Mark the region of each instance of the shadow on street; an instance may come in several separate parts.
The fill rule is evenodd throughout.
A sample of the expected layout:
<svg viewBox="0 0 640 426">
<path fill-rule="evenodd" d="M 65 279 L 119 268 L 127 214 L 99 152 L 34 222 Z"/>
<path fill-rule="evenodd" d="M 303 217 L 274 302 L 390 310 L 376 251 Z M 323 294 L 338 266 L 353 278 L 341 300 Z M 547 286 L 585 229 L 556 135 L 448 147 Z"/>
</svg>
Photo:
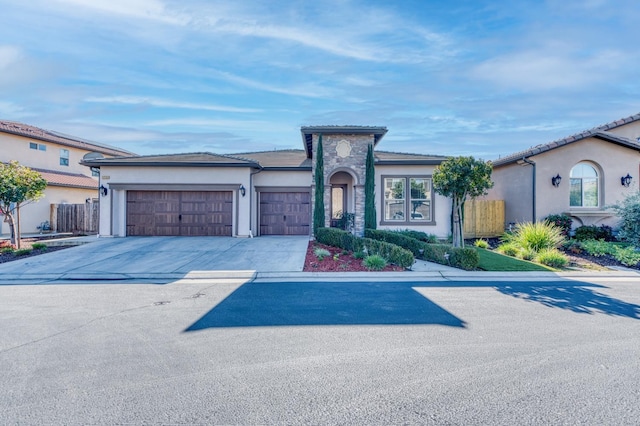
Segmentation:
<svg viewBox="0 0 640 426">
<path fill-rule="evenodd" d="M 464 328 L 466 323 L 419 293 L 413 288 L 428 287 L 446 288 L 465 287 L 490 287 L 506 295 L 554 308 L 564 309 L 583 314 L 601 314 L 640 319 L 640 306 L 608 296 L 595 290 L 604 287 L 595 284 L 563 281 L 553 282 L 506 282 L 502 284 L 494 282 L 424 282 L 322 283 L 306 282 L 284 283 L 246 283 L 184 331 L 194 331 L 209 328 L 237 327 L 333 325 L 441 325 Z"/>
<path fill-rule="evenodd" d="M 320 283 L 298 282 L 296 283 L 248 283 L 243 285 L 186 330 L 192 331 L 216 327 L 289 326 L 326 325 L 387 325 L 432 324 L 460 327 L 466 326 L 463 321 L 423 296 L 413 289 L 416 283 Z"/>
</svg>

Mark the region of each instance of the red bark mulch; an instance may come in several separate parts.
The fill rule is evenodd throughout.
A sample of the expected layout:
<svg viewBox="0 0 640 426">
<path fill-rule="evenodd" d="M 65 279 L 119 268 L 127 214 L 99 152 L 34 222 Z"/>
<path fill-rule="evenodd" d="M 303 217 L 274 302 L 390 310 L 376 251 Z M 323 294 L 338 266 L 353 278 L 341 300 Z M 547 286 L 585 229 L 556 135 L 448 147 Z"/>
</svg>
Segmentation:
<svg viewBox="0 0 640 426">
<path fill-rule="evenodd" d="M 343 253 L 343 249 L 327 246 L 310 240 L 308 245 L 303 272 L 371 272 L 363 264 L 363 259 L 358 259 L 354 258 L 351 252 Z M 323 260 L 319 260 L 314 253 L 315 247 L 324 248 L 332 254 L 323 258 Z M 403 268 L 395 265 L 387 265 L 381 272 L 403 271 Z"/>
<path fill-rule="evenodd" d="M 32 244 L 38 242 L 38 239 L 33 239 L 21 239 L 21 249 L 31 249 L 33 250 L 27 254 L 17 255 L 14 253 L 0 253 L 0 264 L 3 263 L 22 259 L 35 256 L 46 253 L 60 250 L 65 249 L 72 246 L 58 246 L 48 247 L 45 249 L 33 249 L 32 248 Z M 9 242 L 3 239 L 0 243 L 0 249 L 5 248 L 11 246 Z"/>
</svg>

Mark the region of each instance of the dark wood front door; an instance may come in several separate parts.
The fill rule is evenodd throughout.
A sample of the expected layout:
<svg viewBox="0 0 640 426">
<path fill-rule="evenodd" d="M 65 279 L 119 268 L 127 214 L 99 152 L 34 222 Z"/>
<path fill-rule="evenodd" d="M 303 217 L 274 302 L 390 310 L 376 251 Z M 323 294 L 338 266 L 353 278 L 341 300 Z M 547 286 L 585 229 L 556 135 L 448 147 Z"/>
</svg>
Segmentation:
<svg viewBox="0 0 640 426">
<path fill-rule="evenodd" d="M 233 207 L 231 191 L 127 191 L 127 236 L 232 236 L 232 213 Z"/>
<path fill-rule="evenodd" d="M 308 235 L 310 230 L 309 228 L 310 220 L 310 193 L 306 192 L 260 192 L 260 235 Z"/>
</svg>

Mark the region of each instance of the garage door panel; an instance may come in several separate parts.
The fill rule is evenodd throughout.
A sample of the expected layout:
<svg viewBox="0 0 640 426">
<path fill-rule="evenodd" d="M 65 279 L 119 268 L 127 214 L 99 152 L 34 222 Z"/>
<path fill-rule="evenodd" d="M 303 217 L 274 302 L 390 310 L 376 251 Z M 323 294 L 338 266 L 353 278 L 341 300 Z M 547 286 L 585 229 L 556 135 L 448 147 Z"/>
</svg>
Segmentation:
<svg viewBox="0 0 640 426">
<path fill-rule="evenodd" d="M 260 235 L 308 235 L 310 230 L 310 194 L 307 192 L 260 192 Z"/>
<path fill-rule="evenodd" d="M 232 191 L 127 191 L 127 235 L 188 236 L 211 236 L 216 235 L 232 236 L 233 209 Z"/>
</svg>

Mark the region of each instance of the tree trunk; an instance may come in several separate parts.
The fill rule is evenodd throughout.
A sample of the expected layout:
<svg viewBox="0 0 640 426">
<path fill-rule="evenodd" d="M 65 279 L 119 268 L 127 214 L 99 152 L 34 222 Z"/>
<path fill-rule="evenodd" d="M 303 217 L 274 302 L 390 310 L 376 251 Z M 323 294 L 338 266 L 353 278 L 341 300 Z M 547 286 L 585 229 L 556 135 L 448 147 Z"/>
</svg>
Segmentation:
<svg viewBox="0 0 640 426">
<path fill-rule="evenodd" d="M 4 221 L 9 224 L 10 234 L 10 241 L 13 246 L 17 248 L 19 248 L 17 243 L 16 240 L 16 231 L 15 220 L 13 214 L 14 213 L 8 212 L 6 214 L 5 212 L 5 217 Z"/>
<path fill-rule="evenodd" d="M 452 207 L 452 218 L 453 222 L 452 231 L 453 229 L 452 242 L 454 247 L 461 247 L 461 225 L 460 227 L 461 218 L 459 204 L 459 200 L 454 197 Z"/>
<path fill-rule="evenodd" d="M 21 249 L 21 238 L 20 217 L 20 203 L 16 203 L 16 214 L 15 233 L 16 247 L 17 249 Z"/>
</svg>

